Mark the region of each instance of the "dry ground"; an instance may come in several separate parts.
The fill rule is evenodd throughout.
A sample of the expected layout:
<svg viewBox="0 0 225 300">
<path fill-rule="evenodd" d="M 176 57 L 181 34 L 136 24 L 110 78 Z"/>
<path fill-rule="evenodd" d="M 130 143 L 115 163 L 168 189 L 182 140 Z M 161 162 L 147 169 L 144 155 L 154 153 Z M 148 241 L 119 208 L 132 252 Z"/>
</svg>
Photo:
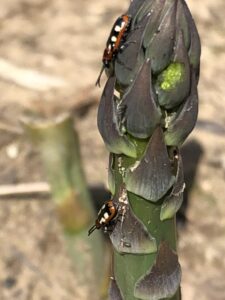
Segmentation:
<svg viewBox="0 0 225 300">
<path fill-rule="evenodd" d="M 44 111 L 53 112 L 65 109 L 73 109 L 76 117 L 76 125 L 80 134 L 81 147 L 87 179 L 90 185 L 105 185 L 107 158 L 107 154 L 96 127 L 96 109 L 101 90 L 93 86 L 99 71 L 102 50 L 111 25 L 117 15 L 121 14 L 128 5 L 128 1 L 84 0 L 6 0 L 0 2 L 0 132 L 0 184 L 43 181 L 45 177 L 36 151 L 23 139 L 19 119 L 24 110 L 34 107 Z M 225 25 L 224 20 L 225 4 L 224 0 L 189 0 L 188 4 L 195 18 L 202 41 L 202 53 L 201 76 L 199 87 L 200 103 L 199 120 L 195 130 L 183 150 L 187 184 L 189 192 L 183 210 L 183 226 L 179 226 L 179 250 L 183 273 L 182 287 L 184 300 L 225 300 L 225 263 L 224 259 L 225 247 L 225 111 L 225 71 Z M 54 205 L 43 197 L 24 198 L 2 197 L 0 201 L 0 300 L 57 300 L 88 299 L 83 289 L 77 286 L 72 267 L 64 246 L 60 227 L 55 216 Z M 35 71 L 35 80 L 31 81 L 31 73 L 27 73 L 27 69 Z"/>
</svg>

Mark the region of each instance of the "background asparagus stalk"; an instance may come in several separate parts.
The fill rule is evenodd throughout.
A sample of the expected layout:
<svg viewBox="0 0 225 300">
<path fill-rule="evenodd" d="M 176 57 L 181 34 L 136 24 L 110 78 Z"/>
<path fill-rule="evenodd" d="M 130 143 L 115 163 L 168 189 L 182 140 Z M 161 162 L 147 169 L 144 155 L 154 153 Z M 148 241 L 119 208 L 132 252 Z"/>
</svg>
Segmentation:
<svg viewBox="0 0 225 300">
<path fill-rule="evenodd" d="M 192 130 L 196 122 L 198 110 L 197 84 L 199 74 L 200 42 L 194 22 L 184 1 L 180 0 L 151 0 L 141 1 L 132 1 L 127 13 L 132 17 L 131 26 L 126 38 L 126 47 L 119 52 L 108 73 L 109 77 L 103 92 L 98 111 L 98 128 L 110 153 L 109 170 L 109 187 L 113 196 L 113 200 L 122 212 L 122 219 L 116 223 L 110 236 L 114 249 L 114 272 L 110 290 L 110 298 L 114 300 L 125 300 L 144 299 L 148 300 L 171 299 L 177 300 L 181 299 L 179 287 L 181 279 L 181 271 L 176 252 L 176 213 L 182 203 L 184 186 L 182 160 L 179 152 L 179 148 Z"/>
<path fill-rule="evenodd" d="M 51 187 L 53 199 L 55 203 L 58 216 L 63 228 L 66 245 L 75 267 L 76 277 L 81 286 L 85 286 L 94 299 L 99 299 L 100 290 L 106 282 L 105 278 L 108 271 L 106 261 L 104 260 L 103 243 L 101 233 L 97 232 L 95 238 L 88 238 L 87 233 L 95 214 L 83 171 L 79 147 L 79 141 L 77 133 L 74 127 L 73 119 L 69 114 L 65 113 L 52 119 L 41 117 L 43 118 L 24 117 L 22 121 L 29 137 L 39 149 L 49 182 Z"/>
</svg>

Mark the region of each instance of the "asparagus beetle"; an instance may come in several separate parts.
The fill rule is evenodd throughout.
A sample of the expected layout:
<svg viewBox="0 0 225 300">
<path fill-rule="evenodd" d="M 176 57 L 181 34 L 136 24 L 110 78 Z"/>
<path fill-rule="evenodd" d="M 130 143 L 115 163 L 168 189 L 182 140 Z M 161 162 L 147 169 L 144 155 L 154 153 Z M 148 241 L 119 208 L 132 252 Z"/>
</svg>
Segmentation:
<svg viewBox="0 0 225 300">
<path fill-rule="evenodd" d="M 105 68 L 109 68 L 112 61 L 116 56 L 117 54 L 122 48 L 125 40 L 126 34 L 130 26 L 131 19 L 131 15 L 120 15 L 122 16 L 118 17 L 113 26 L 106 44 L 106 47 L 103 53 L 103 56 L 102 61 L 103 65 L 99 75 L 96 82 L 96 85 L 100 86 L 100 82 L 101 76 Z"/>
<path fill-rule="evenodd" d="M 105 226 L 107 227 L 113 219 L 117 216 L 117 211 L 118 213 L 117 206 L 112 202 L 114 201 L 110 200 L 106 202 L 102 205 L 102 206 L 98 213 L 98 216 L 95 222 L 95 225 L 94 225 L 89 229 L 88 234 L 89 236 L 95 229 L 99 229 Z"/>
</svg>

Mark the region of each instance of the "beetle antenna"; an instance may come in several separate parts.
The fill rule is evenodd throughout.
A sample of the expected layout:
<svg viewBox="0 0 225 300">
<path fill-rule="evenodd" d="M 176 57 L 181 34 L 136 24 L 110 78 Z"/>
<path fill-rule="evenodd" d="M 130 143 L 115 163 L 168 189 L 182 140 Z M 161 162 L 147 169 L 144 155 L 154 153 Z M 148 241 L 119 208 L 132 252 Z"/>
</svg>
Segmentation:
<svg viewBox="0 0 225 300">
<path fill-rule="evenodd" d="M 93 233 L 94 230 L 98 228 L 96 227 L 98 226 L 94 225 L 89 229 L 88 233 L 88 237 L 91 233 Z"/>
<path fill-rule="evenodd" d="M 103 72 L 105 68 L 104 64 L 101 69 L 100 73 L 95 84 L 95 86 L 99 86 L 100 88 L 100 80 Z"/>
</svg>

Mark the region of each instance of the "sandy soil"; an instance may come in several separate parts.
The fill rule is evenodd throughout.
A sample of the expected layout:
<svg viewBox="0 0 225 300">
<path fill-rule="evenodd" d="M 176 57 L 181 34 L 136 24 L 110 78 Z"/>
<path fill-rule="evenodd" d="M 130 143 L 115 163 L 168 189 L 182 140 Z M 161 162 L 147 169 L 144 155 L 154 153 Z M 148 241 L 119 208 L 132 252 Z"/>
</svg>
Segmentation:
<svg viewBox="0 0 225 300">
<path fill-rule="evenodd" d="M 85 170 L 89 185 L 101 185 L 106 184 L 107 153 L 96 127 L 96 112 L 101 90 L 93 87 L 99 71 L 101 57 L 107 35 L 116 16 L 122 13 L 128 5 L 128 1 L 113 1 L 97 0 L 93 1 L 51 0 L 9 0 L 0 2 L 0 42 L 0 89 L 1 93 L 0 110 L 0 169 L 0 185 L 7 184 L 42 181 L 46 179 L 36 150 L 29 145 L 22 135 L 19 120 L 25 110 L 33 108 L 52 113 L 66 109 L 73 110 L 80 137 L 82 154 Z M 179 219 L 179 250 L 183 273 L 182 288 L 184 300 L 225 300 L 225 262 L 223 258 L 225 250 L 225 181 L 225 84 L 225 45 L 224 0 L 189 0 L 188 4 L 196 21 L 202 41 L 201 77 L 199 85 L 200 107 L 199 120 L 195 130 L 183 148 L 185 171 L 188 192 Z M 88 299 L 83 289 L 76 285 L 76 279 L 64 245 L 60 226 L 57 220 L 52 202 L 46 197 L 0 197 L 0 300 L 56 300 Z M 25 76 L 28 69 L 34 71 L 38 81 L 30 82 L 21 80 L 21 74 Z M 17 79 L 11 75 L 18 73 Z"/>
</svg>

